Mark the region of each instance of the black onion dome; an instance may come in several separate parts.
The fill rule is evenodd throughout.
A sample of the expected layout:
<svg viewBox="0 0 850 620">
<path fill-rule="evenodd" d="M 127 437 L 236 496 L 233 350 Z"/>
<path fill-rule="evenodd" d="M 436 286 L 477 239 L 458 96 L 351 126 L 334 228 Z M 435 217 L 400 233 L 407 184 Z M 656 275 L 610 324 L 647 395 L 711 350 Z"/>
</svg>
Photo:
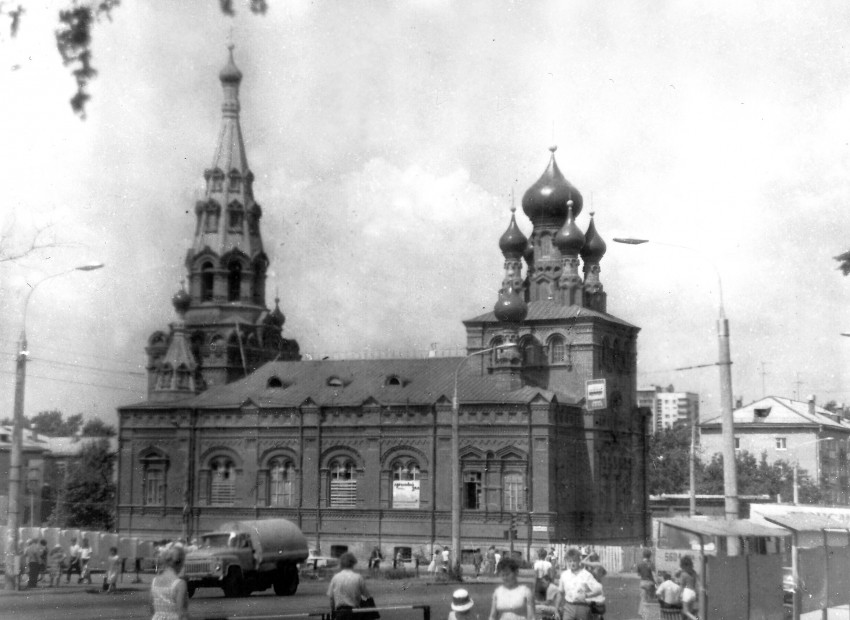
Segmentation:
<svg viewBox="0 0 850 620">
<path fill-rule="evenodd" d="M 552 153 L 549 164 L 543 174 L 525 193 L 522 200 L 523 210 L 528 217 L 533 220 L 539 217 L 550 217 L 561 218 L 566 217 L 567 211 L 566 202 L 572 199 L 574 216 L 578 216 L 583 206 L 583 199 L 580 193 L 563 175 L 557 165 L 554 154 L 557 147 L 553 146 L 549 148 Z"/>
<path fill-rule="evenodd" d="M 494 314 L 499 321 L 509 323 L 516 323 L 520 322 L 526 317 L 528 309 L 527 305 L 520 295 L 517 294 L 517 289 L 513 287 L 509 287 L 505 293 L 501 293 L 494 307 Z"/>
<path fill-rule="evenodd" d="M 556 234 L 553 240 L 554 245 L 559 249 L 562 255 L 569 255 L 576 256 L 584 248 L 586 240 L 585 235 L 578 227 L 575 223 L 573 212 L 573 205 L 568 203 L 568 214 L 567 219 L 562 227 Z"/>
<path fill-rule="evenodd" d="M 233 45 L 228 45 L 229 53 L 229 58 L 228 62 L 220 72 L 219 76 L 221 81 L 227 83 L 237 83 L 241 81 L 242 77 L 242 73 L 235 64 L 233 57 Z"/>
<path fill-rule="evenodd" d="M 177 313 L 182 316 L 189 309 L 191 302 L 191 296 L 182 287 L 172 298 L 172 303 Z"/>
<path fill-rule="evenodd" d="M 522 257 L 528 245 L 528 240 L 517 225 L 515 217 L 515 206 L 510 209 L 512 213 L 510 223 L 507 229 L 500 238 L 499 242 L 499 246 L 505 258 L 512 258 L 517 259 Z"/>
<path fill-rule="evenodd" d="M 581 257 L 587 262 L 599 262 L 607 251 L 607 245 L 597 231 L 593 217 L 594 213 L 591 213 L 591 220 L 585 235 L 585 244 L 581 251 Z"/>
<path fill-rule="evenodd" d="M 270 314 L 268 318 L 268 322 L 279 327 L 283 326 L 285 322 L 285 316 L 279 307 L 279 298 L 275 298 L 275 308 Z"/>
</svg>

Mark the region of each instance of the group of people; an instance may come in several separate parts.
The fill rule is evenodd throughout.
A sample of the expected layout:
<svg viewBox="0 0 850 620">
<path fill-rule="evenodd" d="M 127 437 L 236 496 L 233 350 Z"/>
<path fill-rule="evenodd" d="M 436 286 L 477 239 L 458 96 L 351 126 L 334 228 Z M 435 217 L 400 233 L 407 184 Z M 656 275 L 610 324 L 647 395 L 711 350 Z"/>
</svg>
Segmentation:
<svg viewBox="0 0 850 620">
<path fill-rule="evenodd" d="M 605 612 L 605 600 L 601 579 L 606 572 L 595 554 L 582 555 L 578 549 L 572 548 L 566 552 L 566 569 L 558 573 L 550 553 L 543 549 L 538 552 L 538 559 L 533 565 L 535 580 L 534 589 L 519 582 L 519 561 L 511 557 L 501 558 L 497 565 L 497 571 L 503 582 L 493 593 L 488 620 L 533 620 L 538 617 L 550 620 L 589 620 L 602 619 Z M 466 589 L 459 589 L 454 592 L 448 620 L 472 620 L 475 616 L 473 611 L 474 603 Z"/>
<path fill-rule="evenodd" d="M 92 554 L 92 550 L 87 538 L 83 538 L 81 544 L 77 544 L 77 539 L 72 537 L 69 549 L 67 553 L 61 544 L 57 544 L 49 551 L 47 540 L 31 538 L 27 542 L 22 554 L 21 572 L 27 575 L 27 589 L 35 588 L 43 575 L 48 575 L 48 587 L 60 586 L 62 573 L 66 573 L 66 583 L 70 583 L 72 574 L 76 573 L 79 577 L 78 583 L 86 582 L 91 583 L 91 579 L 88 565 Z"/>
<path fill-rule="evenodd" d="M 673 575 L 666 571 L 661 571 L 656 575 L 652 560 L 652 550 L 644 550 L 642 561 L 638 564 L 637 572 L 640 579 L 641 597 L 639 612 L 641 618 L 647 618 L 647 603 L 657 603 L 663 609 L 670 609 L 679 610 L 684 620 L 698 620 L 697 583 L 697 576 L 691 556 L 685 555 L 681 557 L 678 571 Z"/>
</svg>

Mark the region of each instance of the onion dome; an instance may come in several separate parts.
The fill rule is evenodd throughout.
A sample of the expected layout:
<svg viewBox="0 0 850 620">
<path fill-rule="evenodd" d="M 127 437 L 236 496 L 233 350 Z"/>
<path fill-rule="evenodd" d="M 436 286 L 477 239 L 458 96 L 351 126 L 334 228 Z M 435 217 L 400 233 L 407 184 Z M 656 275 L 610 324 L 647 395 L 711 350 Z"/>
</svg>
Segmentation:
<svg viewBox="0 0 850 620">
<path fill-rule="evenodd" d="M 559 249 L 562 255 L 569 255 L 576 256 L 584 248 L 586 240 L 585 235 L 578 227 L 575 223 L 573 212 L 573 206 L 572 201 L 567 201 L 568 209 L 568 214 L 567 219 L 564 224 L 554 237 L 553 242 L 555 246 Z"/>
<path fill-rule="evenodd" d="M 528 217 L 533 220 L 539 217 L 549 217 L 562 218 L 567 216 L 566 202 L 572 199 L 574 216 L 578 216 L 581 211 L 583 204 L 582 196 L 576 188 L 566 180 L 557 165 L 554 154 L 557 149 L 555 145 L 549 148 L 552 153 L 549 164 L 543 174 L 525 193 L 522 200 L 523 210 Z"/>
<path fill-rule="evenodd" d="M 499 241 L 499 246 L 505 258 L 520 259 L 525 252 L 528 245 L 528 240 L 517 225 L 515 218 L 515 207 L 511 206 L 511 220 L 509 226 Z"/>
<path fill-rule="evenodd" d="M 222 83 L 239 83 L 242 78 L 242 73 L 235 64 L 233 57 L 233 51 L 234 47 L 232 44 L 228 46 L 229 52 L 229 58 L 228 62 L 222 70 L 221 69 L 219 76 Z"/>
<path fill-rule="evenodd" d="M 607 245 L 598 233 L 596 229 L 593 217 L 595 213 L 591 212 L 591 220 L 585 235 L 585 244 L 580 253 L 585 262 L 598 263 L 606 253 Z"/>
<path fill-rule="evenodd" d="M 275 308 L 270 314 L 268 318 L 268 322 L 279 327 L 283 326 L 285 322 L 285 317 L 283 313 L 279 307 L 279 298 L 275 298 Z"/>
<path fill-rule="evenodd" d="M 182 288 L 172 297 L 172 303 L 178 315 L 183 316 L 189 308 L 191 301 L 191 296 Z"/>
<path fill-rule="evenodd" d="M 528 309 L 527 304 L 517 292 L 516 288 L 511 285 L 505 292 L 500 294 L 499 298 L 494 307 L 494 314 L 499 321 L 509 323 L 516 323 L 520 322 L 526 317 Z"/>
</svg>

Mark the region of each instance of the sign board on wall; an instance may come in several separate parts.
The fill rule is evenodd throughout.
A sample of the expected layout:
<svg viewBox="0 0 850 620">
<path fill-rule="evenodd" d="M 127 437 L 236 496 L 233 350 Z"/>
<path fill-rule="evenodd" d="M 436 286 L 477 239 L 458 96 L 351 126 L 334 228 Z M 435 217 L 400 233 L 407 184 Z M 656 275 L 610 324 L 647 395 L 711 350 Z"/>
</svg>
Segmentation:
<svg viewBox="0 0 850 620">
<path fill-rule="evenodd" d="M 587 410 L 594 410 L 605 409 L 607 406 L 607 391 L 605 379 L 586 380 L 586 406 Z"/>
<path fill-rule="evenodd" d="M 393 508 L 398 509 L 418 509 L 420 506 L 419 500 L 420 490 L 420 480 L 412 480 L 398 481 L 393 481 Z"/>
</svg>

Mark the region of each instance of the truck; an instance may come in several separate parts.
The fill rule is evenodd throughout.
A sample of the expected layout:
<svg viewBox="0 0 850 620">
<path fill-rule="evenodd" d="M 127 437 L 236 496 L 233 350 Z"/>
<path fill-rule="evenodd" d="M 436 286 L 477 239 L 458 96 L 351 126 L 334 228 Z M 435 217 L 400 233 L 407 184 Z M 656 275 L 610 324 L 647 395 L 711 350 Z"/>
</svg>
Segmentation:
<svg viewBox="0 0 850 620">
<path fill-rule="evenodd" d="M 308 559 L 308 546 L 306 538 L 297 525 L 286 519 L 264 519 L 235 521 L 222 524 L 216 531 L 201 535 L 198 549 L 188 552 L 183 572 L 190 598 L 199 587 L 220 587 L 226 597 L 248 596 L 255 591 L 261 591 L 273 587 L 276 595 L 287 596 L 294 595 L 299 584 L 298 564 Z"/>
</svg>

